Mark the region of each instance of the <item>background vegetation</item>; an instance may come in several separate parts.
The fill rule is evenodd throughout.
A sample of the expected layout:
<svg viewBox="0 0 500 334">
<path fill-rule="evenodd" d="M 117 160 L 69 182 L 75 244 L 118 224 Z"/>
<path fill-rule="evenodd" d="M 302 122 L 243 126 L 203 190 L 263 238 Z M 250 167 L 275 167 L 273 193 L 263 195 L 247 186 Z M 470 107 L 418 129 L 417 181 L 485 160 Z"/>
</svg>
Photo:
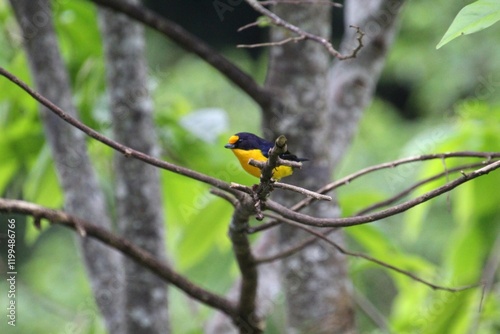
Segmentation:
<svg viewBox="0 0 500 334">
<path fill-rule="evenodd" d="M 411 155 L 453 151 L 500 151 L 500 47 L 497 42 L 500 26 L 458 39 L 438 50 L 434 48 L 464 3 L 423 0 L 406 3 L 401 28 L 384 70 L 378 96 L 365 115 L 351 151 L 334 177 L 338 177 L 370 165 Z M 349 245 L 442 285 L 459 286 L 479 282 L 485 273 L 485 268 L 498 268 L 500 249 L 500 209 L 499 200 L 500 174 L 493 173 L 458 188 L 448 195 L 422 205 L 406 213 L 372 224 L 348 228 Z M 156 121 L 165 159 L 229 181 L 250 184 L 255 181 L 241 171 L 231 152 L 222 148 L 228 136 L 239 131 L 259 132 L 259 108 L 212 69 L 194 56 L 186 54 L 149 30 L 150 83 L 154 93 Z M 15 330 L 20 333 L 104 333 L 104 328 L 90 290 L 72 232 L 56 226 L 36 230 L 29 218 L 18 216 L 17 220 L 18 320 Z M 500 332 L 500 290 L 497 282 L 484 297 L 480 288 L 458 293 L 436 292 L 417 282 L 359 259 L 351 260 L 350 269 L 358 299 L 371 301 L 381 321 L 377 324 L 359 311 L 360 333 L 378 333 L 386 326 L 394 333 L 491 333 Z M 180 271 L 199 283 L 220 292 L 226 291 L 237 273 L 226 234 L 231 208 L 227 203 L 210 195 L 206 186 L 179 176 L 162 171 L 164 192 L 175 192 L 176 196 L 164 196 L 170 259 Z M 62 207 L 62 197 L 34 101 L 7 80 L 0 80 L 0 191 L 2 197 L 20 198 L 53 208 Z M 89 2 L 71 1 L 55 9 L 62 50 L 71 75 L 77 106 L 85 123 L 106 134 L 110 131 L 104 87 L 103 53 L 94 8 Z M 350 214 L 374 201 L 393 195 L 416 179 L 443 170 L 442 162 L 436 161 L 392 169 L 342 188 L 339 195 L 344 214 Z M 30 83 L 28 68 L 13 15 L 6 2 L 0 2 L 0 64 Z M 213 312 L 188 300 L 174 289 L 170 289 L 173 333 L 200 333 L 198 325 Z M 101 184 L 108 192 L 109 207 L 113 207 L 110 149 L 90 140 L 92 158 L 99 171 Z M 225 50 L 226 55 L 260 79 L 264 80 L 265 54 L 253 59 L 244 51 L 230 47 Z M 282 314 L 280 303 L 268 321 L 268 333 L 279 333 Z M 8 333 L 7 321 L 0 321 L 0 332 Z M 0 304 L 4 306 L 7 296 L 1 293 Z M 434 183 L 417 191 L 422 192 L 439 184 Z M 7 283 L 2 279 L 0 286 L 4 292 Z M 6 254 L 3 239 L 1 254 Z M 3 234 L 6 224 L 0 224 Z"/>
</svg>

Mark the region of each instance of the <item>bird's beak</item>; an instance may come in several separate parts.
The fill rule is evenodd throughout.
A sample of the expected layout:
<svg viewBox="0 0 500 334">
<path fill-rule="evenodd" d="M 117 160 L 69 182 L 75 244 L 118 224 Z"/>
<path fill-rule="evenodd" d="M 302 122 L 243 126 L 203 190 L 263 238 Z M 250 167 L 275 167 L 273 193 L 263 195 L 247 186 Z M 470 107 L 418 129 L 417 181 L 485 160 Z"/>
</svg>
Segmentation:
<svg viewBox="0 0 500 334">
<path fill-rule="evenodd" d="M 230 143 L 227 144 L 223 147 L 230 149 L 236 148 L 235 147 L 235 145 L 233 144 L 228 144 Z"/>
</svg>

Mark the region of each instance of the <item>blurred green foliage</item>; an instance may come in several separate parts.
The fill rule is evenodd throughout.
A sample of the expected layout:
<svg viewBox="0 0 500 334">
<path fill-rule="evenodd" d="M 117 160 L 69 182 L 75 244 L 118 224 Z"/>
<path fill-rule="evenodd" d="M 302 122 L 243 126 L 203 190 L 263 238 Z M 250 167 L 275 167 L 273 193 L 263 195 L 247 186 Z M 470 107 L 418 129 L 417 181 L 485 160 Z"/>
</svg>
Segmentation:
<svg viewBox="0 0 500 334">
<path fill-rule="evenodd" d="M 457 15 L 439 43 L 436 47 L 438 49 L 457 37 L 477 32 L 486 29 L 495 23 L 500 20 L 500 2 L 493 0 L 478 0 L 473 3 L 464 7 Z"/>
<path fill-rule="evenodd" d="M 471 150 L 500 152 L 500 64 L 496 55 L 500 50 L 496 40 L 500 29 L 496 26 L 479 33 L 459 39 L 439 50 L 435 46 L 461 7 L 460 3 L 425 1 L 407 3 L 401 21 L 401 31 L 389 56 L 381 81 L 409 87 L 410 94 L 406 103 L 419 111 L 419 118 L 404 120 L 390 100 L 376 98 L 364 117 L 352 148 L 334 175 L 339 177 L 374 164 L 416 154 Z M 487 266 L 498 265 L 489 261 L 499 249 L 500 210 L 499 199 L 500 173 L 494 172 L 403 214 L 376 223 L 346 229 L 351 249 L 362 251 L 438 284 L 455 287 L 479 282 Z M 260 118 L 258 107 L 205 63 L 177 48 L 156 33 L 147 31 L 149 41 L 150 85 L 155 104 L 155 120 L 163 158 L 222 179 L 251 185 L 255 180 L 243 172 L 230 152 L 222 148 L 229 135 L 241 131 L 259 132 Z M 72 232 L 43 224 L 42 231 L 35 230 L 30 219 L 19 219 L 18 241 L 26 254 L 18 259 L 18 320 L 16 333 L 104 333 L 103 324 L 93 300 Z M 393 333 L 491 333 L 500 331 L 500 299 L 498 283 L 482 298 L 480 288 L 457 293 L 435 291 L 413 280 L 360 259 L 351 259 L 350 271 L 357 293 L 367 296 Z M 162 170 L 163 199 L 166 220 L 169 257 L 176 268 L 203 286 L 220 293 L 225 293 L 238 275 L 226 234 L 232 206 L 210 194 L 208 186 Z M 63 198 L 37 111 L 37 104 L 17 87 L 2 78 L 0 86 L 0 191 L 3 197 L 20 198 L 50 207 L 62 208 Z M 83 122 L 110 136 L 102 47 L 93 6 L 81 1 L 73 1 L 56 8 L 56 21 L 62 49 L 72 81 L 75 102 Z M 442 160 L 402 166 L 367 176 L 340 189 L 338 195 L 344 215 L 350 215 L 370 204 L 392 196 L 417 180 L 444 171 Z M 7 4 L 1 1 L 0 64 L 24 80 L 31 82 L 14 18 Z M 206 307 L 194 304 L 181 293 L 171 288 L 173 333 L 200 333 L 200 324 L 215 313 Z M 89 150 L 111 209 L 114 201 L 113 190 L 112 150 L 89 139 Z M 265 75 L 265 56 L 254 62 L 244 53 L 231 49 L 225 54 L 261 82 Z M 282 297 L 269 321 L 268 333 L 282 332 L 283 302 Z M 379 333 L 380 329 L 360 309 L 358 319 L 360 333 Z M 444 178 L 416 190 L 413 197 L 446 182 Z M 477 159 L 446 160 L 447 169 Z M 219 122 L 207 125 L 203 116 L 208 112 Z M 5 321 L 1 321 L 0 332 L 11 333 Z M 5 305 L 8 296 L 1 293 L 0 304 Z M 7 285 L 2 279 L 1 290 Z"/>
</svg>

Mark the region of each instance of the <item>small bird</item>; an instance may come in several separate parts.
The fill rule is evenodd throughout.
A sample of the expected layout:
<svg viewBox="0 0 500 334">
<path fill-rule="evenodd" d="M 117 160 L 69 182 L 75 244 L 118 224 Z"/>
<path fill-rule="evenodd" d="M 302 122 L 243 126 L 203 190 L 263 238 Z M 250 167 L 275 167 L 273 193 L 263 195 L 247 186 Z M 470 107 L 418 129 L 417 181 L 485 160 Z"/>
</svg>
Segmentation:
<svg viewBox="0 0 500 334">
<path fill-rule="evenodd" d="M 250 159 L 261 161 L 267 161 L 268 157 L 269 157 L 268 152 L 274 145 L 274 143 L 270 142 L 251 133 L 241 132 L 230 137 L 227 144 L 223 147 L 233 150 L 232 151 L 238 159 L 241 165 L 245 171 L 254 176 L 260 178 L 261 174 L 261 170 L 258 168 L 253 166 L 248 163 Z M 293 173 L 293 167 L 281 165 L 276 168 L 273 173 L 273 179 L 277 180 L 290 175 Z M 309 159 L 299 158 L 288 151 L 280 155 L 280 159 L 299 162 L 308 160 Z"/>
</svg>

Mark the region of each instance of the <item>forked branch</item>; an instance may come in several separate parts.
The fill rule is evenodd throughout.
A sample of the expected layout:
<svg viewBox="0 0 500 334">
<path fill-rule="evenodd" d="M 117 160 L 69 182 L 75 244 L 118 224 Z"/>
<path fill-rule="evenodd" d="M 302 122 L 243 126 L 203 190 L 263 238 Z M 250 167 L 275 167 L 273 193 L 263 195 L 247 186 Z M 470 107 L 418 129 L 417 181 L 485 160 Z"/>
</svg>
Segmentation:
<svg viewBox="0 0 500 334">
<path fill-rule="evenodd" d="M 363 46 L 363 39 L 364 33 L 359 27 L 351 25 L 350 27 L 356 30 L 357 37 L 356 38 L 358 44 L 350 54 L 344 55 L 337 51 L 329 40 L 323 37 L 307 32 L 285 20 L 266 8 L 257 0 L 245 0 L 254 10 L 263 15 L 269 20 L 270 24 L 283 28 L 297 35 L 280 41 L 247 45 L 239 45 L 236 47 L 245 48 L 251 48 L 267 46 L 274 46 L 281 45 L 292 42 L 298 42 L 304 40 L 310 40 L 320 44 L 333 56 L 340 60 L 355 58 Z M 249 27 L 258 25 L 258 23 L 250 24 L 240 28 L 240 31 Z"/>
</svg>

